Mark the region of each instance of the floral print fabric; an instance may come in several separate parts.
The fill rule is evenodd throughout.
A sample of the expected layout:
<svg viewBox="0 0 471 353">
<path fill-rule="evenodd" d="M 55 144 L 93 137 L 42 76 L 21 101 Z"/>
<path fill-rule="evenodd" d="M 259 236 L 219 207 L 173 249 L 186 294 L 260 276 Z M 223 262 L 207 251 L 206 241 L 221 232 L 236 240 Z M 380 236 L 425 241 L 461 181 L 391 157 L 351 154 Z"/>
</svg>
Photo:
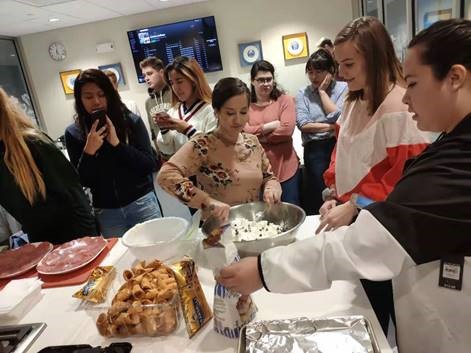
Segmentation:
<svg viewBox="0 0 471 353">
<path fill-rule="evenodd" d="M 232 205 L 259 200 L 265 183 L 270 180 L 276 180 L 266 155 L 256 136 L 245 133 L 241 133 L 236 144 L 227 144 L 212 132 L 196 136 L 187 143 L 162 167 L 159 177 L 159 182 L 163 188 L 189 206 L 196 208 L 205 208 L 208 196 L 222 202 Z M 196 176 L 197 188 L 188 177 Z"/>
</svg>

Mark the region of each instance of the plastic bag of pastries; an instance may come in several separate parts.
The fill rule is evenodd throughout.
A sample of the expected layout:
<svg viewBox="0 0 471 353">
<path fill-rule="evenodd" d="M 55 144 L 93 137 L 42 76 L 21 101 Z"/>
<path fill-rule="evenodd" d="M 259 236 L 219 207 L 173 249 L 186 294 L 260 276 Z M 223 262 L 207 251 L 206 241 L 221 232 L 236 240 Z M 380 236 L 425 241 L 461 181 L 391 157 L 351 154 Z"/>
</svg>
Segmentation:
<svg viewBox="0 0 471 353">
<path fill-rule="evenodd" d="M 178 325 L 179 303 L 177 285 L 172 271 L 160 261 L 157 260 L 149 263 L 141 262 L 132 268 L 123 272 L 125 282 L 119 289 L 112 301 L 112 305 L 105 313 L 101 313 L 96 322 L 97 327 L 100 334 L 107 337 L 126 337 L 132 335 L 156 336 L 167 335 L 175 331 Z"/>
</svg>

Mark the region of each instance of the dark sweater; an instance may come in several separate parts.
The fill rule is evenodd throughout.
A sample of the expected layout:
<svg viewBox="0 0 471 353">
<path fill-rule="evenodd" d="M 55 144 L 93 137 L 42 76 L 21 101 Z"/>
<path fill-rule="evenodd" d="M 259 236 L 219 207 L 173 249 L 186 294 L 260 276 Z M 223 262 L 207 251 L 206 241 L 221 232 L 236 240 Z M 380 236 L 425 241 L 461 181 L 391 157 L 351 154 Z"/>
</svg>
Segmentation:
<svg viewBox="0 0 471 353">
<path fill-rule="evenodd" d="M 119 208 L 129 204 L 153 190 L 152 172 L 156 170 L 156 163 L 152 153 L 149 136 L 142 119 L 130 112 L 126 112 L 126 123 L 129 128 L 129 134 L 127 144 L 122 141 L 114 147 L 105 140 L 103 144 L 96 154 L 92 156 L 83 152 L 86 141 L 86 136 L 76 122 L 67 128 L 65 134 L 66 145 L 71 162 L 77 169 L 83 186 L 90 187 L 93 197 L 93 205 L 97 208 Z"/>
<path fill-rule="evenodd" d="M 31 242 L 42 241 L 48 241 L 58 244 L 87 235 L 98 235 L 95 222 L 88 199 L 84 193 L 75 170 L 58 148 L 53 145 L 52 141 L 48 143 L 37 138 L 29 137 L 26 142 L 41 173 L 46 186 L 46 200 L 40 198 L 31 206 L 22 193 L 13 176 L 8 169 L 4 161 L 5 149 L 4 144 L 0 140 L 0 196 L 0 204 L 15 218 L 22 224 L 23 231 L 27 233 Z"/>
</svg>

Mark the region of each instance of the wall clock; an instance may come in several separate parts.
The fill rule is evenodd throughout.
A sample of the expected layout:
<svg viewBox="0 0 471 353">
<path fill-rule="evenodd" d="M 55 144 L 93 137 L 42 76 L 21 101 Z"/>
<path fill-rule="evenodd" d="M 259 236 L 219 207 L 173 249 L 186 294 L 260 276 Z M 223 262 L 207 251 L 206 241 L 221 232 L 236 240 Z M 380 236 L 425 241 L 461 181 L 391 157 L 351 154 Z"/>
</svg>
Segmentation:
<svg viewBox="0 0 471 353">
<path fill-rule="evenodd" d="M 65 47 L 62 43 L 58 42 L 53 42 L 53 43 L 49 45 L 49 49 L 48 49 L 50 57 L 54 60 L 59 61 L 63 61 L 66 57 L 66 51 Z"/>
</svg>

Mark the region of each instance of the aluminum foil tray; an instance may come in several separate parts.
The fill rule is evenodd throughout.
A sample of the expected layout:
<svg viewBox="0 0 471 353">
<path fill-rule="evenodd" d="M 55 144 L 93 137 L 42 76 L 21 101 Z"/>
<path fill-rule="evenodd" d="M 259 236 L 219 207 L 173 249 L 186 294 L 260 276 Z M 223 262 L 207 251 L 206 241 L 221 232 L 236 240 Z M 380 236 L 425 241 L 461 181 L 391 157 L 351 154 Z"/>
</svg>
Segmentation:
<svg viewBox="0 0 471 353">
<path fill-rule="evenodd" d="M 238 353 L 380 353 L 378 345 L 370 323 L 364 316 L 339 316 L 316 319 L 310 319 L 305 317 L 280 320 L 259 321 L 251 323 L 243 327 L 240 335 Z"/>
</svg>

